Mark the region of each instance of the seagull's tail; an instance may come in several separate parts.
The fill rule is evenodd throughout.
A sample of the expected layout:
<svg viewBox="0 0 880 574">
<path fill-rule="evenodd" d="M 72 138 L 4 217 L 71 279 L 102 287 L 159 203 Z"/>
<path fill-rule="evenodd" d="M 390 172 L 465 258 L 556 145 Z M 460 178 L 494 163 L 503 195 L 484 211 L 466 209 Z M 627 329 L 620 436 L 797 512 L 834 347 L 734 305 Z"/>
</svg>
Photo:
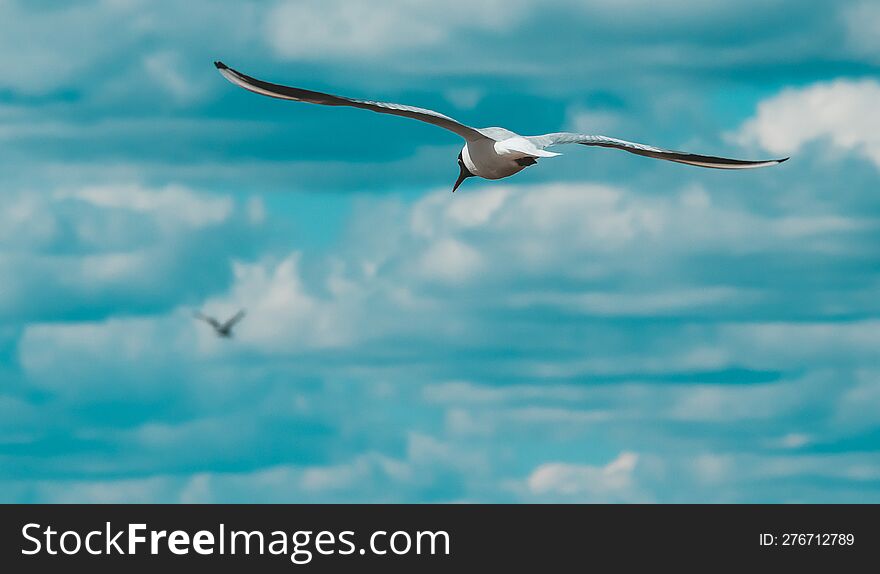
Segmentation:
<svg viewBox="0 0 880 574">
<path fill-rule="evenodd" d="M 560 153 L 547 151 L 548 150 L 537 149 L 537 150 L 529 152 L 529 156 L 530 155 L 537 157 L 555 157 L 563 154 Z"/>
<path fill-rule="evenodd" d="M 495 143 L 496 150 L 502 153 L 513 153 L 514 155 L 521 154 L 520 157 L 524 156 L 535 157 L 554 157 L 562 154 L 545 150 L 535 145 L 531 142 L 521 137 L 514 137 Z"/>
</svg>

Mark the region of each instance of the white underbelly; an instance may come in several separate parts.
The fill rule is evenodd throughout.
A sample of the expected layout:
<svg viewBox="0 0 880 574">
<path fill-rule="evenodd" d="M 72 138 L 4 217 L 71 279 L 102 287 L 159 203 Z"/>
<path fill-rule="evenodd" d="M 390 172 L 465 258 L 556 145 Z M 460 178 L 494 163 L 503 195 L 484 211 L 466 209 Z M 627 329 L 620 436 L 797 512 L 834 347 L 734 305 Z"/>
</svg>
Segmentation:
<svg viewBox="0 0 880 574">
<path fill-rule="evenodd" d="M 468 143 L 463 150 L 462 158 L 469 170 L 475 175 L 487 179 L 500 179 L 515 174 L 526 167 L 516 162 L 516 158 L 510 154 L 499 154 L 496 150 L 494 141 L 486 139 Z"/>
</svg>

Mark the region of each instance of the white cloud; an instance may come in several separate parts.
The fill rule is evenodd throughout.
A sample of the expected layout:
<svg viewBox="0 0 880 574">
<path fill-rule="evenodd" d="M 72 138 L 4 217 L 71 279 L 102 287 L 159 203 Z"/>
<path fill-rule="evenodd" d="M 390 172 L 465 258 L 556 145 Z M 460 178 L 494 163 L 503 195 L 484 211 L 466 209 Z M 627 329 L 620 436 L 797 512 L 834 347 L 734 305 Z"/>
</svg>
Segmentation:
<svg viewBox="0 0 880 574">
<path fill-rule="evenodd" d="M 634 475 L 639 459 L 637 454 L 630 452 L 621 452 L 617 458 L 603 466 L 560 463 L 545 463 L 536 468 L 527 479 L 528 488 L 532 494 L 543 497 L 563 497 L 571 501 L 633 502 L 642 498 L 637 492 Z"/>
<path fill-rule="evenodd" d="M 119 47 L 112 43 L 83 41 L 90 35 L 101 36 L 111 30 L 113 21 L 129 12 L 124 7 L 105 2 L 95 2 L 88 6 L 63 6 L 49 7 L 36 11 L 29 10 L 26 3 L 15 1 L 0 2 L 0 22 L 4 23 L 0 37 L 0 65 L 11 76 L 3 82 L 12 81 L 15 88 L 38 92 L 54 88 L 58 83 L 70 80 L 92 63 L 113 53 Z M 91 30 L 91 34 L 82 34 L 86 30 Z"/>
<path fill-rule="evenodd" d="M 783 481 L 790 478 L 806 475 L 810 475 L 857 481 L 867 481 L 880 479 L 880 464 L 868 457 L 863 456 L 859 453 L 834 453 L 818 455 L 793 455 L 778 457 L 759 455 L 726 454 L 722 455 L 706 454 L 696 457 L 693 462 L 701 468 L 700 475 L 708 481 L 719 482 L 729 482 L 771 480 Z"/>
<path fill-rule="evenodd" d="M 572 294 L 534 293 L 511 297 L 508 302 L 515 307 L 531 307 L 537 305 L 551 306 L 598 316 L 652 315 L 656 316 L 679 313 L 683 311 L 730 304 L 737 302 L 745 302 L 756 299 L 756 295 L 745 290 L 722 287 L 704 287 L 691 289 L 678 289 L 670 291 L 659 290 L 651 293 L 639 292 L 634 293 L 620 292 L 583 292 Z"/>
<path fill-rule="evenodd" d="M 568 123 L 572 131 L 590 134 L 604 134 L 608 133 L 618 126 L 620 119 L 617 113 L 609 110 L 593 110 L 578 108 L 569 111 L 569 116 Z"/>
<path fill-rule="evenodd" d="M 183 103 L 192 102 L 205 92 L 207 86 L 196 80 L 201 76 L 194 74 L 186 74 L 182 59 L 178 54 L 168 51 L 162 51 L 145 56 L 143 60 L 144 67 L 148 74 L 158 82 L 174 98 Z"/>
<path fill-rule="evenodd" d="M 247 218 L 250 223 L 255 225 L 263 223 L 266 218 L 266 210 L 265 205 L 261 197 L 257 196 L 253 196 L 247 200 L 246 207 Z"/>
<path fill-rule="evenodd" d="M 551 184 L 532 186 L 502 186 L 455 196 L 443 189 L 402 210 L 390 210 L 367 226 L 356 211 L 352 237 L 332 258 L 304 270 L 301 254 L 233 263 L 233 283 L 225 293 L 222 285 L 200 306 L 210 315 L 227 316 L 244 307 L 249 313 L 236 331 L 236 347 L 253 352 L 283 354 L 338 348 L 356 349 L 386 339 L 458 343 L 466 340 L 475 348 L 508 344 L 524 334 L 542 342 L 553 333 L 533 324 L 525 331 L 498 332 L 490 314 L 496 310 L 526 314 L 549 307 L 571 317 L 648 317 L 710 314 L 727 308 L 750 309 L 768 301 L 768 289 L 704 285 L 682 263 L 698 253 L 761 253 L 770 247 L 781 253 L 808 253 L 819 240 L 864 228 L 863 222 L 842 216 L 756 215 L 730 204 L 717 204 L 706 190 L 690 187 L 677 194 L 646 197 L 621 188 L 591 184 Z M 611 332 L 583 331 L 563 346 L 566 360 L 523 360 L 515 366 L 518 376 L 561 378 L 637 371 L 652 372 L 721 369 L 740 364 L 769 369 L 791 369 L 810 359 L 831 365 L 868 360 L 878 344 L 874 322 L 719 322 L 680 325 L 652 343 L 651 349 L 622 347 Z M 97 208 L 142 214 L 186 227 L 212 225 L 227 221 L 234 206 L 230 198 L 205 195 L 174 186 L 155 190 L 132 186 L 126 188 L 98 187 L 66 192 L 58 197 Z M 59 281 L 72 289 L 89 288 L 97 297 L 110 286 L 130 292 L 142 269 L 165 257 L 152 251 L 132 250 L 78 256 Z M 769 416 L 750 405 L 761 404 L 763 388 L 699 390 L 671 411 L 679 419 L 711 421 Z M 73 343 L 82 335 L 115 348 L 144 327 L 119 318 L 120 323 L 92 324 L 108 336 L 80 332 L 68 338 L 62 326 L 44 325 L 26 332 L 24 349 L 30 362 L 38 355 L 37 334 L 48 349 L 70 347 L 70 356 L 87 355 Z M 603 408 L 570 408 L 541 404 L 540 408 L 512 410 L 492 424 L 557 418 L 561 426 L 583 426 L 607 416 Z M 210 331 L 188 320 L 161 324 L 184 337 L 197 337 L 195 352 L 212 356 L 224 349 Z M 788 393 L 770 396 L 779 409 L 795 412 L 801 404 Z M 177 340 L 151 327 L 143 336 Z M 567 289 L 548 288 L 548 276 L 565 282 Z M 27 294 L 23 286 L 7 304 L 10 309 Z M 492 284 L 491 296 L 484 297 L 486 281 Z M 588 348 L 577 342 L 583 336 L 592 341 Z"/>
<path fill-rule="evenodd" d="M 551 273 L 583 278 L 597 278 L 621 272 L 636 273 L 651 269 L 654 281 L 664 272 L 663 263 L 674 265 L 679 258 L 717 250 L 736 255 L 759 253 L 769 248 L 806 252 L 836 249 L 829 239 L 877 226 L 869 219 L 833 214 L 790 213 L 783 217 L 759 214 L 731 203 L 715 204 L 711 193 L 689 185 L 676 194 L 649 195 L 614 186 L 585 183 L 552 183 L 527 186 L 496 185 L 489 189 L 452 195 L 445 191 L 434 192 L 417 203 L 411 210 L 409 230 L 397 230 L 415 237 L 406 239 L 398 236 L 402 256 L 420 258 L 444 245 L 466 245 L 478 251 L 490 249 L 494 257 L 480 259 L 466 257 L 477 269 L 470 273 L 457 273 L 458 279 Z M 544 290 L 538 297 L 558 297 L 561 303 L 598 312 L 619 313 L 644 312 L 706 306 L 738 300 L 745 302 L 754 301 L 755 292 L 721 286 L 665 291 L 655 283 L 647 294 L 641 282 L 633 294 L 618 286 L 612 291 L 558 295 Z M 518 294 L 520 304 L 530 295 Z M 451 261 L 460 262 L 460 258 L 449 257 Z"/>
<path fill-rule="evenodd" d="M 835 421 L 837 425 L 850 431 L 880 428 L 880 419 L 877 418 L 880 411 L 880 369 L 871 369 L 865 368 L 856 372 L 856 384 L 847 390 L 840 398 L 835 410 Z"/>
<path fill-rule="evenodd" d="M 717 205 L 707 191 L 689 186 L 680 193 L 646 197 L 621 188 L 591 184 L 551 184 L 531 186 L 504 186 L 453 196 L 446 189 L 430 194 L 410 207 L 367 213 L 355 212 L 348 243 L 306 280 L 298 251 L 284 258 L 234 264 L 235 282 L 229 292 L 206 301 L 206 311 L 224 314 L 244 306 L 250 313 L 238 332 L 242 343 L 266 350 L 347 347 L 388 336 L 479 337 L 472 308 L 503 308 L 518 311 L 549 307 L 565 313 L 592 316 L 675 316 L 684 313 L 712 313 L 725 308 L 747 309 L 763 303 L 770 294 L 764 289 L 702 284 L 699 280 L 681 281 L 695 271 L 679 268 L 683 260 L 702 253 L 760 254 L 769 249 L 790 253 L 826 252 L 828 239 L 866 230 L 869 222 L 840 215 L 758 215 L 731 204 Z M 752 349 L 751 341 L 787 340 L 777 329 L 791 330 L 795 339 L 825 328 L 833 333 L 850 332 L 854 326 L 723 323 L 712 331 L 685 337 L 661 359 L 655 356 L 652 368 L 718 368 L 740 357 L 739 348 Z M 450 289 L 464 294 L 491 281 L 496 286 L 490 299 L 451 296 Z M 564 290 L 547 289 L 547 275 L 576 283 Z M 604 370 L 601 356 L 582 363 L 581 368 Z M 788 357 L 798 350 L 790 346 L 774 357 Z M 541 283 L 521 285 L 527 277 L 540 277 Z M 555 375 L 572 374 L 556 365 Z M 753 360 L 768 356 L 757 348 Z M 606 358 L 609 369 L 617 359 Z M 696 336 L 706 343 L 693 345 Z"/>
<path fill-rule="evenodd" d="M 803 411 L 822 391 L 834 386 L 835 382 L 826 376 L 810 376 L 791 381 L 776 381 L 765 384 L 741 385 L 698 385 L 680 388 L 674 403 L 669 410 L 668 415 L 672 420 L 712 422 L 755 421 L 778 419 Z"/>
<path fill-rule="evenodd" d="M 25 245 L 32 248 L 48 244 L 55 238 L 59 230 L 60 224 L 55 215 L 47 206 L 45 198 L 39 195 L 22 193 L 16 196 L 4 196 L 4 209 L 0 210 L 0 236 L 7 251 L 11 247 Z"/>
<path fill-rule="evenodd" d="M 789 88 L 759 104 L 757 115 L 745 123 L 736 136 L 739 141 L 748 144 L 757 143 L 772 153 L 788 155 L 795 153 L 808 143 L 816 141 L 824 142 L 837 149 L 856 153 L 869 159 L 880 168 L 880 116 L 876 112 L 877 103 L 880 99 L 880 83 L 872 79 L 859 80 L 840 79 L 830 82 L 823 82 L 800 88 Z"/>
<path fill-rule="evenodd" d="M 477 88 L 451 88 L 444 91 L 445 98 L 455 106 L 460 109 L 470 110 L 476 107 L 484 96 L 484 91 Z"/>
<path fill-rule="evenodd" d="M 184 352 L 193 347 L 192 332 L 178 328 L 180 323 L 190 325 L 191 319 L 180 316 L 166 318 L 115 318 L 104 322 L 31 324 L 25 328 L 18 346 L 19 362 L 33 385 L 79 401 L 93 401 L 92 393 L 104 398 L 126 398 L 132 400 L 155 396 L 166 391 L 173 382 L 169 380 L 167 374 L 178 368 Z M 135 366 L 151 365 L 149 371 L 139 372 Z M 155 341 L 162 341 L 164 345 L 156 346 Z M 123 381 L 127 384 L 122 386 L 117 385 Z"/>
<path fill-rule="evenodd" d="M 400 0 L 388 0 L 384 2 L 354 3 L 337 0 L 299 0 L 279 2 L 267 17 L 268 35 L 272 46 L 279 55 L 290 59 L 333 58 L 369 58 L 409 49 L 436 45 L 449 40 L 458 29 L 503 29 L 521 18 L 527 5 L 520 0 L 490 0 L 476 3 L 454 0 L 441 3 Z"/>
<path fill-rule="evenodd" d="M 226 0 L 192 0 L 184 12 L 171 0 L 93 0 L 73 5 L 55 3 L 37 4 L 20 0 L 5 0 L 0 3 L 0 66 L 10 75 L 3 79 L 4 86 L 28 94 L 42 94 L 59 88 L 100 89 L 91 93 L 97 98 L 115 97 L 136 98 L 152 88 L 139 79 L 140 75 L 188 101 L 193 97 L 192 82 L 199 83 L 214 73 L 202 61 L 197 64 L 204 72 L 189 75 L 190 87 L 183 86 L 179 80 L 179 60 L 153 55 L 144 60 L 131 54 L 143 54 L 144 43 L 159 48 L 157 54 L 167 53 L 168 47 L 204 59 L 204 49 L 209 46 L 223 46 L 224 50 L 237 50 L 244 46 L 252 53 L 259 33 L 258 19 L 266 13 L 261 7 Z"/>
<path fill-rule="evenodd" d="M 145 478 L 112 480 L 54 480 L 34 481 L 30 486 L 41 493 L 42 500 L 57 502 L 66 501 L 91 502 L 141 502 L 152 501 L 205 503 L 224 501 L 297 502 L 342 501 L 361 502 L 365 500 L 384 501 L 420 501 L 427 489 L 439 487 L 438 501 L 452 501 L 441 481 L 446 479 L 478 481 L 485 477 L 486 467 L 479 459 L 428 436 L 413 434 L 407 438 L 407 451 L 401 458 L 368 451 L 331 464 L 285 464 L 269 466 L 238 472 L 197 472 L 187 475 L 160 474 Z M 0 480 L 0 493 L 14 486 Z M 174 442 L 170 441 L 164 448 L 170 448 Z"/>
<path fill-rule="evenodd" d="M 231 197 L 200 194 L 181 185 L 170 185 L 160 188 L 148 188 L 138 184 L 124 184 L 93 186 L 59 192 L 55 195 L 60 198 L 74 198 L 101 208 L 125 210 L 153 215 L 162 220 L 178 221 L 193 227 L 201 227 L 218 224 L 226 220 L 231 213 L 234 205 Z"/>
<path fill-rule="evenodd" d="M 803 433 L 788 433 L 772 443 L 773 445 L 788 449 L 797 449 L 810 444 L 812 438 L 808 435 Z"/>
<path fill-rule="evenodd" d="M 233 264 L 234 284 L 228 296 L 211 299 L 204 306 L 208 313 L 230 313 L 239 308 L 245 308 L 249 314 L 236 331 L 237 338 L 243 344 L 270 351 L 289 351 L 293 349 L 337 347 L 351 342 L 358 315 L 356 306 L 360 301 L 354 291 L 350 300 L 346 296 L 349 292 L 337 293 L 338 299 L 320 297 L 307 289 L 300 272 L 300 253 L 293 253 L 279 261 L 266 261 L 251 263 L 237 262 Z M 204 339 L 213 342 L 212 334 L 205 332 Z"/>
<path fill-rule="evenodd" d="M 732 353 L 735 358 L 760 368 L 792 368 L 809 362 L 815 365 L 819 360 L 828 365 L 843 366 L 855 364 L 872 365 L 880 364 L 880 356 L 875 352 L 880 346 L 880 321 L 872 319 L 863 320 L 818 322 L 778 322 L 734 323 L 719 325 L 719 345 Z"/>
<path fill-rule="evenodd" d="M 29 489 L 39 491 L 43 500 L 61 504 L 70 503 L 121 504 L 153 503 L 157 500 L 168 500 L 177 488 L 176 482 L 166 477 L 155 477 L 124 479 L 52 481 L 33 481 L 28 485 Z"/>
<path fill-rule="evenodd" d="M 626 503 L 654 501 L 659 490 L 664 501 L 734 503 L 769 499 L 784 502 L 797 502 L 816 497 L 817 491 L 803 482 L 804 477 L 825 477 L 843 485 L 818 491 L 821 501 L 864 502 L 865 493 L 871 493 L 871 484 L 880 478 L 880 467 L 872 453 L 773 456 L 727 453 L 643 455 L 625 451 L 605 465 L 550 463 L 540 465 L 523 481 L 499 481 L 479 468 L 473 469 L 385 456 L 371 451 L 339 463 L 323 465 L 278 465 L 240 472 L 197 472 L 189 474 L 163 474 L 121 479 L 43 479 L 27 481 L 0 480 L 0 500 L 14 500 L 27 495 L 43 502 L 107 503 L 160 502 L 305 502 L 424 501 L 445 479 L 461 480 L 461 484 L 428 500 L 449 502 L 464 498 L 457 494 L 465 487 L 465 499 L 496 500 L 499 485 L 523 501 Z M 454 451 L 464 454 L 469 449 L 457 444 Z"/>
<path fill-rule="evenodd" d="M 326 467 L 315 467 L 304 469 L 299 478 L 299 485 L 304 491 L 316 493 L 349 490 L 361 488 L 366 481 L 387 480 L 394 482 L 406 481 L 409 477 L 410 470 L 405 463 L 387 457 L 372 455 L 368 455 L 356 458 L 353 462 Z"/>
<path fill-rule="evenodd" d="M 8 270 L 6 288 L 0 294 L 0 314 L 8 316 L 61 319 L 66 312 L 76 312 L 84 306 L 107 306 L 130 302 L 139 310 L 164 298 L 168 307 L 176 305 L 181 295 L 210 276 L 206 270 L 213 266 L 214 278 L 228 272 L 226 257 L 213 257 L 209 265 L 200 265 L 202 277 L 188 276 L 188 263 L 206 249 L 217 250 L 215 241 L 203 246 L 203 239 L 221 231 L 237 240 L 224 247 L 229 254 L 243 248 L 246 224 L 231 217 L 237 206 L 230 196 L 201 193 L 179 185 L 153 187 L 127 182 L 80 187 L 69 186 L 54 191 L 30 190 L 9 195 L 7 207 L 0 214 L 0 270 Z"/>
<path fill-rule="evenodd" d="M 481 265 L 481 256 L 477 251 L 460 241 L 452 239 L 446 239 L 432 243 L 423 254 L 420 266 L 422 274 L 426 277 L 436 279 L 446 283 L 458 283 L 470 277 Z"/>
<path fill-rule="evenodd" d="M 506 49 L 495 63 L 514 73 L 534 72 L 540 74 L 570 54 L 556 52 L 546 57 L 552 42 L 544 42 L 543 50 L 532 50 L 531 46 L 544 31 L 527 29 L 530 19 L 541 21 L 537 16 L 543 13 L 555 13 L 582 24 L 586 47 L 597 53 L 605 46 L 593 41 L 592 34 L 619 39 L 613 46 L 616 59 L 629 58 L 642 47 L 637 44 L 647 41 L 648 45 L 639 58 L 668 65 L 685 58 L 691 63 L 704 61 L 692 46 L 703 40 L 700 32 L 741 24 L 738 28 L 751 32 L 747 25 L 752 12 L 761 10 L 764 17 L 776 22 L 786 15 L 785 4 L 778 0 L 748 0 L 747 9 L 724 0 L 707 1 L 697 6 L 685 1 L 665 2 L 661 5 L 645 0 L 610 3 L 599 0 L 548 0 L 539 4 L 516 0 L 486 0 L 479 2 L 452 0 L 440 3 L 409 0 L 379 0 L 366 4 L 354 4 L 340 0 L 281 0 L 266 16 L 266 27 L 270 44 L 280 56 L 293 59 L 357 58 L 368 59 L 403 53 L 409 58 L 415 50 L 440 47 L 447 53 L 470 55 L 468 70 L 494 59 L 491 52 L 476 58 L 472 52 L 456 51 L 456 42 L 471 48 L 465 35 L 484 32 Z M 758 58 L 767 43 L 793 54 L 818 51 L 817 42 L 774 42 L 775 38 L 763 38 L 762 46 L 739 46 L 724 53 L 730 60 Z M 674 43 L 656 40 L 656 26 L 661 17 L 666 29 L 683 32 Z M 433 58 L 429 65 L 445 60 L 441 65 L 460 63 L 464 58 Z M 627 42 L 634 32 L 640 37 L 635 46 Z M 814 24 L 809 14 L 804 16 L 805 25 Z M 523 33 L 522 38 L 509 32 Z"/>
</svg>

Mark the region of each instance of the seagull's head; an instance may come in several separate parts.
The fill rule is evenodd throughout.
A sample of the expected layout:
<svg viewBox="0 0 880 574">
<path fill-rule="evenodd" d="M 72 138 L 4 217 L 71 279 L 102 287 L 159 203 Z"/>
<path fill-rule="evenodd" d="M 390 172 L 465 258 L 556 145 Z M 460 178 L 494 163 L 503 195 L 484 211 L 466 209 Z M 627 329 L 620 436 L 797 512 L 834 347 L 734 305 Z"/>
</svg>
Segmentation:
<svg viewBox="0 0 880 574">
<path fill-rule="evenodd" d="M 464 180 L 475 175 L 467 168 L 462 157 L 462 151 L 458 155 L 458 164 L 460 168 L 460 173 L 456 182 L 455 183 L 452 191 L 455 192 Z"/>
</svg>

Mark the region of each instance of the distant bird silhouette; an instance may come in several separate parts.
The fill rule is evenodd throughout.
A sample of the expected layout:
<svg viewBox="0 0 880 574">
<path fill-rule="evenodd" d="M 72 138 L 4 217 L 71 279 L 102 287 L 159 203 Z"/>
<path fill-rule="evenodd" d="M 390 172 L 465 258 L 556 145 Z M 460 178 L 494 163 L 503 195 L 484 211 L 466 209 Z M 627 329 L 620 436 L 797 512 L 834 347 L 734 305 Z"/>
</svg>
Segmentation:
<svg viewBox="0 0 880 574">
<path fill-rule="evenodd" d="M 245 316 L 245 310 L 241 309 L 232 317 L 225 322 L 221 323 L 213 317 L 205 315 L 198 311 L 193 314 L 196 318 L 204 321 L 210 325 L 218 336 L 224 338 L 230 338 L 232 335 L 232 327 Z"/>
</svg>

